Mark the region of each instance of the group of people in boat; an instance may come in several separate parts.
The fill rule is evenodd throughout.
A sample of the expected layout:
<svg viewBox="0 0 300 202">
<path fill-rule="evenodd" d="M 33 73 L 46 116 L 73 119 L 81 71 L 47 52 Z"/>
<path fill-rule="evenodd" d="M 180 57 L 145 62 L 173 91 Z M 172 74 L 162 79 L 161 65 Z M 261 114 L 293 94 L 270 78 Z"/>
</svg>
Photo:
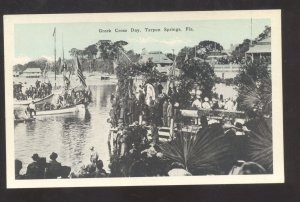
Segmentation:
<svg viewBox="0 0 300 202">
<path fill-rule="evenodd" d="M 92 94 L 90 89 L 87 89 L 75 91 L 73 88 L 72 90 L 68 90 L 64 91 L 61 95 L 58 96 L 56 103 L 55 109 L 65 108 L 68 107 L 80 104 L 83 104 L 92 102 Z M 44 109 L 47 110 L 47 108 Z"/>
<path fill-rule="evenodd" d="M 61 94 L 57 96 L 56 100 L 55 100 L 51 102 L 46 102 L 42 103 L 42 105 L 39 104 L 37 108 L 42 111 L 60 109 L 67 108 L 76 105 L 80 104 L 84 104 L 92 102 L 92 94 L 90 90 L 91 89 L 88 89 L 76 91 L 74 89 L 67 91 L 68 90 L 65 91 Z M 32 114 L 36 112 L 36 107 L 34 103 L 35 102 L 31 102 L 28 106 L 26 110 L 26 114 L 29 114 L 32 118 Z"/>
<path fill-rule="evenodd" d="M 30 98 L 32 99 L 43 98 L 51 94 L 52 94 L 52 86 L 50 82 L 51 81 L 45 82 L 43 82 L 38 80 L 35 82 L 35 86 L 31 85 L 25 89 L 25 90 L 24 94 L 22 88 L 23 87 L 21 82 L 19 85 L 14 84 L 14 97 L 18 100 L 26 100 Z"/>
</svg>

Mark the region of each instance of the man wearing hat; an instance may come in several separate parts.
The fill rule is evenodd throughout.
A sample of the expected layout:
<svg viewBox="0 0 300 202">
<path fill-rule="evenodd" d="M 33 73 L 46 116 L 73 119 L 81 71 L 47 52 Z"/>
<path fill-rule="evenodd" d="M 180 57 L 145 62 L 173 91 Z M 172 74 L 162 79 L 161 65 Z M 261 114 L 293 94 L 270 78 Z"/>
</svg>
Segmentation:
<svg viewBox="0 0 300 202">
<path fill-rule="evenodd" d="M 41 163 L 41 159 L 37 153 L 36 153 L 32 155 L 33 162 L 28 165 L 26 173 L 26 178 L 31 179 L 42 179 L 44 178 L 45 170 L 45 166 Z"/>
<path fill-rule="evenodd" d="M 58 156 L 58 154 L 54 152 L 53 151 L 49 157 L 51 159 L 49 163 L 47 165 L 46 176 L 45 174 L 46 178 L 51 179 L 56 179 L 59 175 L 60 177 L 61 169 L 61 163 L 57 162 L 56 160 Z"/>
</svg>

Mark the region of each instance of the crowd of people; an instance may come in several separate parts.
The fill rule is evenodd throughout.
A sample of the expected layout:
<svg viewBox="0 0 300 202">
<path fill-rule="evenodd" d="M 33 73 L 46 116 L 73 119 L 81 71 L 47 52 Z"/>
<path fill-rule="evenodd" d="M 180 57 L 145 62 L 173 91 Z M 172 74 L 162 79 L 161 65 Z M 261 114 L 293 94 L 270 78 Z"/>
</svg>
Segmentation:
<svg viewBox="0 0 300 202">
<path fill-rule="evenodd" d="M 222 93 L 219 98 L 220 99 L 212 98 L 210 101 L 210 99 L 206 97 L 203 99 L 198 95 L 197 95 L 192 104 L 192 108 L 201 110 L 202 109 L 213 109 L 211 110 L 218 109 L 223 110 L 236 111 L 237 109 L 237 105 L 238 103 L 232 98 L 228 98 L 224 99 Z"/>
<path fill-rule="evenodd" d="M 150 124 L 152 123 L 159 127 L 162 126 L 169 127 L 171 119 L 178 111 L 178 104 L 175 100 L 177 92 L 175 86 L 173 90 L 170 90 L 168 94 L 160 92 L 156 98 L 147 95 L 145 92 L 147 92 L 146 88 L 141 87 L 141 88 L 136 95 L 134 94 L 129 95 L 124 98 L 120 98 L 117 96 L 112 95 L 112 99 L 111 100 L 112 104 L 112 108 L 110 112 L 110 118 L 112 127 L 117 127 L 121 123 L 125 125 L 130 125 L 136 121 L 141 122 L 141 120 L 146 121 L 146 123 Z"/>
</svg>

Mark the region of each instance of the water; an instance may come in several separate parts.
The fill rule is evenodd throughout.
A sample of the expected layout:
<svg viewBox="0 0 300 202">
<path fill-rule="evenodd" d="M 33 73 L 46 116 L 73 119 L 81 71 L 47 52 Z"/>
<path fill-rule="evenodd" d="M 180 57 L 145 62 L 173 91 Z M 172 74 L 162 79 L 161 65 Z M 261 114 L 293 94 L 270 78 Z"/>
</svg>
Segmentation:
<svg viewBox="0 0 300 202">
<path fill-rule="evenodd" d="M 58 161 L 64 165 L 71 166 L 73 170 L 84 164 L 89 163 L 90 152 L 89 148 L 93 145 L 98 153 L 100 158 L 104 163 L 104 168 L 108 171 L 109 157 L 109 153 L 107 141 L 109 129 L 109 125 L 106 120 L 109 118 L 109 112 L 111 108 L 110 98 L 111 93 L 115 92 L 116 85 L 111 83 L 104 82 L 99 85 L 89 85 L 93 95 L 93 102 L 88 107 L 88 111 L 85 115 L 63 115 L 49 116 L 37 119 L 35 122 L 29 123 L 19 123 L 15 125 L 15 158 L 21 160 L 23 163 L 22 173 L 26 172 L 27 165 L 32 161 L 31 157 L 34 153 L 38 153 L 39 156 L 46 157 L 49 161 L 49 156 L 52 152 L 56 152 L 58 155 Z"/>
</svg>

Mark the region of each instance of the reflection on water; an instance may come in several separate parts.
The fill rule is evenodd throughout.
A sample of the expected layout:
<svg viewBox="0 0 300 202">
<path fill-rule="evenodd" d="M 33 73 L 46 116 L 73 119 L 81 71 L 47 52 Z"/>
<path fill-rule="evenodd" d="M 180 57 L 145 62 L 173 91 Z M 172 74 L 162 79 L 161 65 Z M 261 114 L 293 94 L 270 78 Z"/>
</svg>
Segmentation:
<svg viewBox="0 0 300 202">
<path fill-rule="evenodd" d="M 90 86 L 93 96 L 93 102 L 88 106 L 88 110 L 85 116 L 75 115 L 61 115 L 42 117 L 31 123 L 19 123 L 15 125 L 15 157 L 23 162 L 23 170 L 20 172 L 25 172 L 28 164 L 32 161 L 31 157 L 33 153 L 37 153 L 41 156 L 47 157 L 49 161 L 49 156 L 52 152 L 56 152 L 59 156 L 57 160 L 64 165 L 72 166 L 73 169 L 81 165 L 80 164 L 89 162 L 89 149 L 91 145 L 93 145 L 104 163 L 104 167 L 106 170 L 109 162 L 109 153 L 107 143 L 107 138 L 109 129 L 109 125 L 106 121 L 109 116 L 109 111 L 111 107 L 110 98 L 111 93 L 115 91 L 115 84 L 102 84 L 104 85 Z"/>
</svg>

